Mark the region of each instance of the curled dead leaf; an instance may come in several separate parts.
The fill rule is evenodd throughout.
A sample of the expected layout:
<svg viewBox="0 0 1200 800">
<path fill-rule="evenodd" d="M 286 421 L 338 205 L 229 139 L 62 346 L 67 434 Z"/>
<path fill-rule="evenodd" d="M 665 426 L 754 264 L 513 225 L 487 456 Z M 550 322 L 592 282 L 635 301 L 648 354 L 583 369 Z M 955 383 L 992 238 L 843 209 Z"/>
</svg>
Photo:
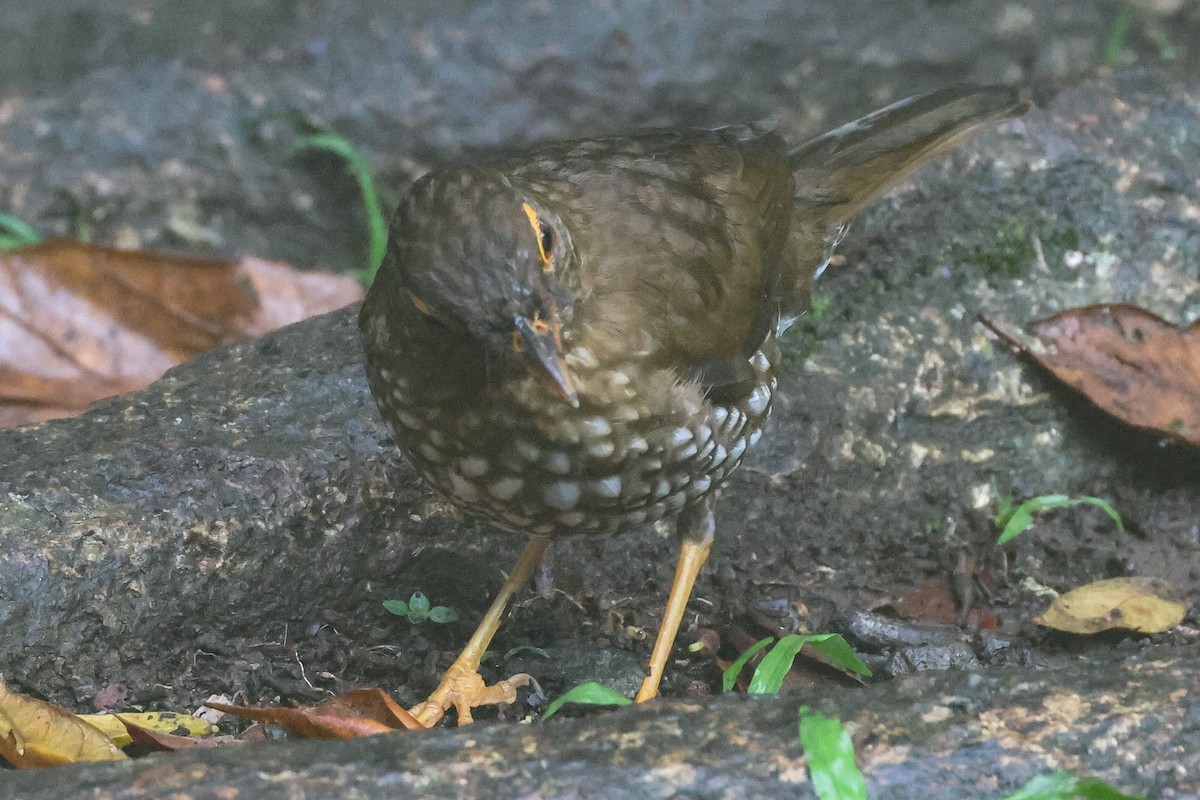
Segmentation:
<svg viewBox="0 0 1200 800">
<path fill-rule="evenodd" d="M 398 729 L 420 729 L 424 727 L 408 712 L 383 691 L 375 688 L 364 688 L 354 690 L 325 700 L 316 706 L 306 707 L 247 707 L 208 701 L 207 707 L 266 724 L 278 725 L 298 736 L 317 739 L 350 739 L 392 732 Z"/>
<path fill-rule="evenodd" d="M 1143 577 L 1129 577 L 1095 581 L 1058 596 L 1045 611 L 1033 619 L 1036 623 L 1060 631 L 1081 634 L 1092 634 L 1111 629 L 1126 629 L 1142 633 L 1156 633 L 1169 630 L 1181 622 L 1187 610 L 1186 605 L 1169 599 L 1174 593 L 1169 584 L 1159 579 Z"/>
<path fill-rule="evenodd" d="M 987 327 L 1106 412 L 1135 427 L 1184 442 L 1200 445 L 1200 319 L 1182 329 L 1139 307 L 1123 304 L 1099 304 L 1069 310 L 1029 324 L 1028 328 L 1048 349 L 1038 353 L 995 321 L 980 319 Z"/>
</svg>

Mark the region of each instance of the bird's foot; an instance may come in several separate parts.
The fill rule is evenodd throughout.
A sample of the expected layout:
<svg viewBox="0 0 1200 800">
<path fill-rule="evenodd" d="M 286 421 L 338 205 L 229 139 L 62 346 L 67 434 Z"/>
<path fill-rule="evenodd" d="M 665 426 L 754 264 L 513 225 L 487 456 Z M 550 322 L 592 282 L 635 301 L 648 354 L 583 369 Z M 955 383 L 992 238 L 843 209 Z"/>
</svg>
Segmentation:
<svg viewBox="0 0 1200 800">
<path fill-rule="evenodd" d="M 473 722 L 472 709 L 480 706 L 510 704 L 516 701 L 518 688 L 531 685 L 538 686 L 530 674 L 520 673 L 489 686 L 477 671 L 468 667 L 455 663 L 444 674 L 439 685 L 425 701 L 414 706 L 409 712 L 426 728 L 434 726 L 450 708 L 456 709 L 458 724 L 465 725 Z"/>
</svg>

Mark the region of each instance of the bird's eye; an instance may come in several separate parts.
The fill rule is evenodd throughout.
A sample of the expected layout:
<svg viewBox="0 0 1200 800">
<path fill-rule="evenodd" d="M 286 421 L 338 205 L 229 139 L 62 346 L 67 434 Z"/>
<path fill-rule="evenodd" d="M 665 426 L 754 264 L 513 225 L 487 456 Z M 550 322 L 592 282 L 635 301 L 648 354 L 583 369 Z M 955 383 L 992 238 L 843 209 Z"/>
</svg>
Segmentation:
<svg viewBox="0 0 1200 800">
<path fill-rule="evenodd" d="M 554 268 L 554 256 L 555 236 L 553 228 L 539 217 L 538 212 L 528 203 L 523 203 L 523 209 L 537 237 L 539 255 L 545 272 L 551 272 Z"/>
<path fill-rule="evenodd" d="M 545 222 L 539 220 L 539 252 L 544 265 L 548 268 L 552 265 L 553 259 L 555 240 L 553 229 Z"/>
</svg>

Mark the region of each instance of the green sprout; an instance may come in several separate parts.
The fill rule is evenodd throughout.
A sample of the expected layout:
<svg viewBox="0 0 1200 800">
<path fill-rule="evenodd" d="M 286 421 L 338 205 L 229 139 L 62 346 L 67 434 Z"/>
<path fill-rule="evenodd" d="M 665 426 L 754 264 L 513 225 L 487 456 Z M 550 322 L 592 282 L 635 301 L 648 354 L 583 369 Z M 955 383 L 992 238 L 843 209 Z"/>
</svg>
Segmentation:
<svg viewBox="0 0 1200 800">
<path fill-rule="evenodd" d="M 769 636 L 760 640 L 738 656 L 722 674 L 722 691 L 727 693 L 732 690 L 738 676 L 750 659 L 765 647 L 774 641 L 774 637 Z"/>
<path fill-rule="evenodd" d="M 350 142 L 338 134 L 326 132 L 301 137 L 294 146 L 293 153 L 310 149 L 327 151 L 339 157 L 345 161 L 357 183 L 367 217 L 369 234 L 369 259 L 367 268 L 355 273 L 364 286 L 370 285 L 385 255 L 387 243 L 387 222 L 369 165 L 366 160 Z"/>
<path fill-rule="evenodd" d="M 1109 35 L 1104 47 L 1104 63 L 1108 66 L 1116 66 L 1120 61 L 1121 56 L 1134 16 L 1134 10 L 1132 4 L 1126 2 L 1118 12 L 1110 29 Z"/>
<path fill-rule="evenodd" d="M 803 705 L 799 710 L 799 736 L 814 792 L 820 800 L 867 800 L 866 780 L 856 764 L 852 739 L 838 719 L 817 713 Z"/>
<path fill-rule="evenodd" d="M 1119 64 L 1132 26 L 1135 21 L 1140 23 L 1143 35 L 1157 48 L 1159 58 L 1165 61 L 1174 60 L 1178 55 L 1178 50 L 1169 34 L 1152 14 L 1139 14 L 1136 4 L 1127 0 L 1117 13 L 1110 28 L 1103 52 L 1103 62 L 1111 68 Z"/>
<path fill-rule="evenodd" d="M 527 654 L 536 656 L 545 659 L 550 659 L 551 655 L 548 651 L 542 648 L 530 645 L 519 645 L 509 649 L 504 654 L 501 660 L 505 663 L 520 655 Z"/>
<path fill-rule="evenodd" d="M 1111 504 L 1100 498 L 1088 496 L 1071 497 L 1065 494 L 1050 494 L 1032 498 L 1015 506 L 1011 496 L 1002 496 L 998 502 L 995 518 L 996 524 L 1002 531 L 997 541 L 997 545 L 1003 545 L 1033 526 L 1033 514 L 1047 510 L 1082 505 L 1092 505 L 1100 508 L 1115 522 L 1119 533 L 1124 533 L 1124 527 L 1121 517 Z"/>
<path fill-rule="evenodd" d="M 799 736 L 814 792 L 820 800 L 867 800 L 866 780 L 856 764 L 853 742 L 839 720 L 813 711 L 805 705 L 799 709 Z M 1036 776 L 1015 793 L 1007 796 L 1003 800 L 1147 800 L 1142 797 L 1124 794 L 1104 781 L 1096 778 L 1078 778 L 1061 771 L 1048 775 Z"/>
<path fill-rule="evenodd" d="M 810 306 L 809 313 L 813 322 L 819 322 L 832 304 L 832 298 L 828 295 L 813 295 L 810 299 Z"/>
<path fill-rule="evenodd" d="M 587 682 L 574 687 L 551 703 L 542 714 L 541 719 L 545 721 L 557 713 L 567 703 L 586 705 L 609 706 L 625 706 L 633 703 L 630 699 L 610 688 L 596 682 Z"/>
<path fill-rule="evenodd" d="M 778 693 L 786 676 L 791 669 L 796 656 L 804 645 L 808 645 L 827 658 L 837 667 L 851 673 L 863 676 L 871 676 L 871 672 L 857 657 L 842 635 L 829 633 L 807 635 L 791 634 L 783 637 L 774 645 L 755 669 L 747 691 L 751 694 L 774 694 Z M 754 644 L 727 668 L 722 677 L 723 692 L 730 691 L 742 669 L 755 654 L 771 643 L 773 637 L 768 637 Z"/>
<path fill-rule="evenodd" d="M 29 224 L 18 218 L 7 214 L 0 214 L 0 250 L 11 250 L 30 245 L 37 244 L 41 239 L 38 233 Z"/>
<path fill-rule="evenodd" d="M 1145 800 L 1145 798 L 1124 794 L 1102 780 L 1094 778 L 1077 778 L 1065 772 L 1060 771 L 1049 775 L 1038 776 L 1032 779 L 1015 793 L 1008 796 L 1003 800 L 1075 800 L 1079 798 L 1086 800 Z"/>
<path fill-rule="evenodd" d="M 430 606 L 430 602 L 424 593 L 418 591 L 413 593 L 407 602 L 400 600 L 387 600 L 382 603 L 383 607 L 391 613 L 407 619 L 412 624 L 419 624 L 427 619 L 436 623 L 443 624 L 456 621 L 459 617 L 453 609 L 445 606 Z"/>
</svg>

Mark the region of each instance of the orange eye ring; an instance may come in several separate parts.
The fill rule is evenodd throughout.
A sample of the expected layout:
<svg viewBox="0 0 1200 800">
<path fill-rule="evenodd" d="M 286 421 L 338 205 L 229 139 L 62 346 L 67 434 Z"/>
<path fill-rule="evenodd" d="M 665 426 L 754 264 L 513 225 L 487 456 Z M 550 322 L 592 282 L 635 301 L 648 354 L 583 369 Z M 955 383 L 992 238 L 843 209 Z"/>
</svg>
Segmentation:
<svg viewBox="0 0 1200 800">
<path fill-rule="evenodd" d="M 436 316 L 431 308 L 422 300 L 414 294 L 410 292 L 410 299 L 416 309 L 423 315 L 429 317 L 434 317 Z"/>
<path fill-rule="evenodd" d="M 535 233 L 537 241 L 540 258 L 542 262 L 544 272 L 552 272 L 554 268 L 555 233 L 551 226 L 541 219 L 537 211 L 528 203 L 523 203 L 522 207 Z"/>
</svg>

